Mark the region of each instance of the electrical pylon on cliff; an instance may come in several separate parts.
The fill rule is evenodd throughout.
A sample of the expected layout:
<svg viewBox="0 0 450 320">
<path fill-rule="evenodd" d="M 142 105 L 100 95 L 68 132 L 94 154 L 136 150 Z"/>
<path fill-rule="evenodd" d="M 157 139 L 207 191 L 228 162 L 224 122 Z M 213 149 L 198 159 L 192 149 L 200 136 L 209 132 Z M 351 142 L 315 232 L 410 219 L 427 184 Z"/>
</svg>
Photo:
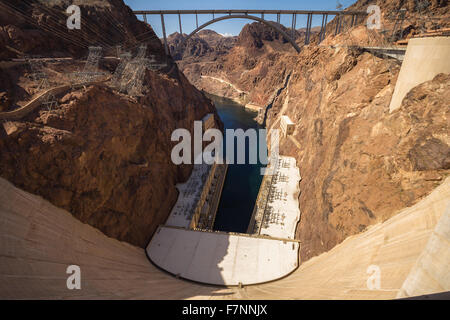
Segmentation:
<svg viewBox="0 0 450 320">
<path fill-rule="evenodd" d="M 150 56 L 150 59 L 147 59 L 146 56 L 147 46 L 142 44 L 139 48 L 135 58 L 132 60 L 127 62 L 125 66 L 119 81 L 118 82 L 119 92 L 125 92 L 131 96 L 142 96 L 143 84 L 146 69 L 155 70 L 160 69 L 166 66 L 166 63 L 157 63 L 155 56 Z"/>
<path fill-rule="evenodd" d="M 136 57 L 136 59 L 144 59 L 146 55 L 147 47 L 147 45 L 141 45 L 138 50 Z"/>
<path fill-rule="evenodd" d="M 389 43 L 393 43 L 398 40 L 401 39 L 402 35 L 402 28 L 406 15 L 406 9 L 404 8 L 400 8 L 400 9 L 388 15 L 386 18 L 388 20 L 394 21 L 394 24 L 390 38 L 388 38 Z"/>
<path fill-rule="evenodd" d="M 83 69 L 83 71 L 76 73 L 75 72 L 76 78 L 77 80 L 84 83 L 91 82 L 95 77 L 104 74 L 98 71 L 98 63 L 101 57 L 102 47 L 98 47 L 90 46 L 89 48 L 89 52 L 87 60 Z"/>
<path fill-rule="evenodd" d="M 34 81 L 38 83 L 37 91 L 44 91 L 50 89 L 50 84 L 48 80 L 48 75 L 45 73 L 43 60 L 38 58 L 31 59 L 27 57 L 24 57 L 29 65 L 32 72 L 31 76 Z M 47 110 L 50 112 L 54 108 L 58 106 L 58 102 L 56 98 L 52 93 L 48 93 L 41 98 L 41 104 L 47 107 Z M 48 119 L 48 113 L 47 116 Z"/>
<path fill-rule="evenodd" d="M 127 65 L 131 59 L 131 53 L 127 52 L 120 54 L 120 61 L 113 75 L 111 80 L 111 84 L 113 87 L 117 87 L 120 85 L 122 76 Z"/>
<path fill-rule="evenodd" d="M 119 89 L 120 92 L 125 92 L 131 96 L 142 96 L 142 81 L 144 76 L 146 65 L 145 61 L 145 57 L 147 46 L 145 45 L 141 45 L 138 50 L 137 54 L 133 60 L 127 62 L 126 64 L 120 80 Z"/>
<path fill-rule="evenodd" d="M 131 96 L 142 96 L 142 85 L 146 67 L 142 60 L 143 59 L 134 59 L 128 63 L 126 67 L 125 72 L 128 77 L 124 77 L 122 80 L 120 90 L 121 92 L 125 92 Z"/>
<path fill-rule="evenodd" d="M 37 91 L 45 90 L 49 88 L 49 84 L 47 75 L 44 71 L 44 64 L 42 60 L 36 57 L 32 58 L 28 57 L 24 57 L 29 66 L 31 71 L 31 78 L 33 81 L 38 83 L 37 87 Z"/>
<path fill-rule="evenodd" d="M 162 63 L 158 63 L 155 57 L 155 55 L 151 55 L 150 57 L 151 58 L 147 60 L 146 63 L 147 68 L 151 70 L 158 70 L 163 68 L 167 66 L 167 62 Z"/>
</svg>

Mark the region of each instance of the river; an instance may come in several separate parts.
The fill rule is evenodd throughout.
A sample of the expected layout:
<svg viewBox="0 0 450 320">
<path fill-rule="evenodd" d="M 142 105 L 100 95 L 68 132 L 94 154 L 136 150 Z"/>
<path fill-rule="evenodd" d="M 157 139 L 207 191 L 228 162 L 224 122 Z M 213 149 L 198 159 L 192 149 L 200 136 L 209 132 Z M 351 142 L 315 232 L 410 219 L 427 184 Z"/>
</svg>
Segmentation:
<svg viewBox="0 0 450 320">
<path fill-rule="evenodd" d="M 260 173 L 261 165 L 258 158 L 258 164 L 229 164 L 228 170 L 215 220 L 214 230 L 245 233 L 247 229 L 252 213 L 261 182 L 263 177 Z M 253 119 L 258 113 L 247 110 L 242 106 L 231 100 L 207 94 L 213 100 L 219 115 L 224 125 L 224 129 L 235 129 L 242 128 L 244 131 L 250 128 L 258 129 L 262 127 Z M 246 159 L 248 159 L 248 141 L 246 144 Z"/>
</svg>

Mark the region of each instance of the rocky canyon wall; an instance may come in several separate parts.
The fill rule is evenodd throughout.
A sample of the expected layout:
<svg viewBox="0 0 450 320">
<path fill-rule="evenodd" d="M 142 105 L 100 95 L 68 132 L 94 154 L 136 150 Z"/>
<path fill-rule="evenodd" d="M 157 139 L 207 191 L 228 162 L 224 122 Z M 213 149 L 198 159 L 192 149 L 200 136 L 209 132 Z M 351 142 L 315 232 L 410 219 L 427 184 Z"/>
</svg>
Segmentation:
<svg viewBox="0 0 450 320">
<path fill-rule="evenodd" d="M 67 210 L 80 220 L 99 229 L 107 235 L 144 248 L 156 227 L 164 222 L 177 197 L 176 183 L 185 181 L 190 174 L 191 166 L 175 166 L 171 160 L 171 132 L 177 128 L 185 128 L 192 131 L 194 120 L 200 120 L 208 113 L 216 113 L 214 106 L 203 94 L 190 84 L 171 59 L 163 60 L 164 50 L 150 26 L 138 21 L 129 8 L 120 1 L 91 2 L 83 7 L 90 16 L 100 19 L 93 25 L 88 22 L 85 28 L 93 33 L 89 39 L 93 44 L 101 45 L 103 39 L 123 45 L 120 31 L 115 31 L 115 37 L 107 38 L 107 30 L 95 36 L 95 27 L 107 22 L 104 10 L 108 10 L 117 18 L 126 34 L 145 33 L 145 37 L 141 37 L 122 47 L 135 55 L 140 44 L 147 44 L 146 56 L 155 55 L 159 62 L 168 64 L 159 70 L 145 70 L 142 96 L 134 97 L 120 93 L 108 81 L 69 89 L 56 97 L 58 105 L 49 110 L 42 106 L 19 120 L 3 122 L 0 140 L 0 175 L 22 189 L 45 198 L 57 206 Z M 59 39 L 51 32 L 31 23 L 31 15 L 39 12 L 42 16 L 40 21 L 52 20 L 53 14 L 47 10 L 59 11 L 59 7 L 50 7 L 34 2 L 32 7 L 27 7 L 29 15 L 26 21 L 15 22 L 2 16 L 1 21 L 2 30 L 20 29 L 24 39 L 24 45 L 13 36 L 7 43 L 13 53 L 46 55 L 59 49 L 61 53 L 74 59 L 61 62 L 46 62 L 42 71 L 48 73 L 51 86 L 69 84 L 69 73 L 83 69 L 84 61 L 77 60 L 77 55 L 88 55 L 87 45 L 73 50 L 69 46 L 66 51 L 64 39 Z M 38 94 L 36 83 L 30 80 L 30 71 L 25 63 L 20 63 L 3 60 L 0 74 L 3 93 L 10 100 L 5 110 L 15 110 Z M 108 79 L 117 66 L 119 60 L 101 59 L 99 69 Z M 59 48 L 47 47 L 43 38 L 55 39 L 55 45 Z M 25 45 L 29 40 L 37 42 L 36 46 Z M 43 36 L 29 39 L 32 32 Z M 221 126 L 216 115 L 216 126 Z M 106 55 L 109 51 L 103 50 L 102 55 Z M 116 49 L 112 45 L 110 53 Z"/>
<path fill-rule="evenodd" d="M 302 258 L 306 260 L 319 253 L 329 250 L 349 236 L 361 232 L 369 225 L 387 220 L 397 210 L 412 205 L 433 190 L 449 174 L 450 164 L 448 160 L 450 153 L 448 130 L 449 109 L 445 107 L 450 96 L 450 76 L 442 74 L 410 91 L 398 111 L 389 114 L 389 105 L 399 68 L 396 62 L 375 57 L 366 52 L 342 48 L 336 49 L 311 47 L 304 49 L 295 65 L 288 85 L 268 112 L 268 127 L 280 129 L 279 120 L 281 115 L 288 115 L 295 124 L 294 134 L 281 140 L 280 153 L 296 157 L 302 175 L 300 201 L 301 218 L 296 235 L 302 242 Z"/>
</svg>

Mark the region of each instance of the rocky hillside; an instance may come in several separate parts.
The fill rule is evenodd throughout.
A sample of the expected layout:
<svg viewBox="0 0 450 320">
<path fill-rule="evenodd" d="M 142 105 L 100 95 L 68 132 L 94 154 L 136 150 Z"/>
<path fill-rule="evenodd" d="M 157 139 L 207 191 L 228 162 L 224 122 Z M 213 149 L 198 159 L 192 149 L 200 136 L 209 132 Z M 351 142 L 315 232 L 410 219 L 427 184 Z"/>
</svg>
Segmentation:
<svg viewBox="0 0 450 320">
<path fill-rule="evenodd" d="M 9 10 L 17 9 L 6 16 L 4 10 L 0 10 L 0 28 L 7 31 L 8 38 L 2 37 L 7 50 L 1 49 L 2 57 L 19 56 L 23 54 L 38 54 L 45 57 L 55 52 L 59 55 L 73 58 L 69 60 L 44 62 L 41 71 L 48 74 L 51 87 L 70 84 L 70 74 L 83 68 L 85 62 L 76 58 L 87 55 L 87 44 L 100 45 L 107 40 L 111 45 L 102 52 L 103 56 L 116 51 L 115 44 L 122 44 L 122 49 L 135 55 L 140 44 L 147 44 L 147 55 L 155 55 L 158 61 L 167 65 L 157 70 L 145 70 L 142 96 L 132 97 L 120 92 L 108 81 L 118 64 L 118 59 L 100 59 L 99 70 L 104 73 L 103 82 L 89 84 L 83 87 L 69 87 L 56 97 L 58 105 L 49 110 L 43 105 L 20 119 L 2 122 L 0 129 L 0 175 L 26 191 L 42 196 L 61 208 L 66 209 L 79 219 L 99 229 L 107 235 L 145 248 L 156 226 L 164 222 L 177 197 L 176 183 L 187 180 L 191 166 L 175 166 L 171 161 L 171 132 L 178 127 L 193 130 L 193 121 L 201 119 L 206 113 L 215 113 L 214 106 L 205 96 L 190 84 L 171 59 L 162 60 L 164 53 L 161 43 L 149 25 L 139 22 L 122 1 L 91 1 L 81 5 L 83 15 L 98 19 L 95 24 L 82 25 L 82 32 L 94 32 L 87 37 L 71 32 L 67 33 L 80 41 L 80 47 L 66 42 L 65 38 L 47 31 L 43 24 L 54 20 L 53 12 L 59 12 L 65 1 L 55 1 L 53 7 L 37 1 L 18 3 L 10 2 Z M 17 110 L 39 94 L 36 82 L 30 79 L 30 70 L 26 63 L 2 60 L 0 71 L 1 96 L 8 100 L 7 110 Z M 122 32 L 103 27 L 111 21 L 104 12 L 110 12 Z M 121 33 L 129 35 L 146 34 L 128 44 L 122 42 Z M 12 19 L 12 14 L 23 11 L 27 19 Z M 111 37 L 95 32 L 97 28 L 112 32 Z"/>
<path fill-rule="evenodd" d="M 280 129 L 280 115 L 288 115 L 295 124 L 295 134 L 281 140 L 279 153 L 295 157 L 303 178 L 300 184 L 301 193 L 299 198 L 301 217 L 296 236 L 302 241 L 301 256 L 304 261 L 318 254 L 329 250 L 349 236 L 363 231 L 367 226 L 386 220 L 398 210 L 412 205 L 431 192 L 450 172 L 450 140 L 448 134 L 449 110 L 446 106 L 450 95 L 450 75 L 442 75 L 413 89 L 404 100 L 400 109 L 390 115 L 389 105 L 400 66 L 395 60 L 379 58 L 361 50 L 347 48 L 319 47 L 312 45 L 303 48 L 301 55 L 283 57 L 286 68 L 282 68 L 283 63 L 279 62 L 278 69 L 273 74 L 273 79 L 279 79 L 281 73 L 289 75 L 276 91 L 271 106 L 267 111 L 267 126 L 269 130 Z"/>
<path fill-rule="evenodd" d="M 379 6 L 381 10 L 381 17 L 382 29 L 392 32 L 395 24 L 395 18 L 399 16 L 399 10 L 405 9 L 405 19 L 402 24 L 401 29 L 397 30 L 397 38 L 405 38 L 410 36 L 419 34 L 428 30 L 432 30 L 446 28 L 450 27 L 450 6 L 447 0 L 402 0 L 398 1 L 388 0 L 359 0 L 347 9 L 350 10 L 365 10 L 368 5 L 375 4 Z"/>
<path fill-rule="evenodd" d="M 177 62 L 180 68 L 189 80 L 198 88 L 213 94 L 233 99 L 241 103 L 252 102 L 258 104 L 264 104 L 272 94 L 272 90 L 266 89 L 275 87 L 282 83 L 286 75 L 279 67 L 285 70 L 286 61 L 281 62 L 281 57 L 288 57 L 287 53 L 293 54 L 295 50 L 288 41 L 271 28 L 261 23 L 246 24 L 238 36 L 235 46 L 223 54 L 204 57 L 190 57 Z M 302 36 L 301 32 L 297 33 L 299 42 Z M 286 32 L 288 30 L 282 27 Z M 270 71 L 270 77 L 267 76 Z"/>
<path fill-rule="evenodd" d="M 205 60 L 212 60 L 217 58 L 217 57 L 228 53 L 230 49 L 234 46 L 237 40 L 237 37 L 225 37 L 211 30 L 205 29 L 200 31 L 187 40 L 183 40 L 188 36 L 185 34 L 181 35 L 180 33 L 176 32 L 168 36 L 168 44 L 172 57 L 177 61 L 181 60 L 185 63 L 196 61 L 200 59 Z"/>
<path fill-rule="evenodd" d="M 62 56 L 72 56 L 81 57 L 86 56 L 86 46 L 93 45 L 103 46 L 104 55 L 116 55 L 116 46 L 119 45 L 125 48 L 130 47 L 139 42 L 146 41 L 149 46 L 154 46 L 155 52 L 161 45 L 159 41 L 148 41 L 157 39 L 156 35 L 145 23 L 138 21 L 129 7 L 124 4 L 122 0 L 107 0 L 103 1 L 93 0 L 54 0 L 50 1 L 36 0 L 19 1 L 9 0 L 1 0 L 0 5 L 0 59 L 11 58 L 25 53 L 29 55 L 43 55 L 47 57 Z M 72 4 L 79 5 L 81 12 L 81 30 L 68 30 L 66 23 L 68 16 L 65 9 Z"/>
</svg>

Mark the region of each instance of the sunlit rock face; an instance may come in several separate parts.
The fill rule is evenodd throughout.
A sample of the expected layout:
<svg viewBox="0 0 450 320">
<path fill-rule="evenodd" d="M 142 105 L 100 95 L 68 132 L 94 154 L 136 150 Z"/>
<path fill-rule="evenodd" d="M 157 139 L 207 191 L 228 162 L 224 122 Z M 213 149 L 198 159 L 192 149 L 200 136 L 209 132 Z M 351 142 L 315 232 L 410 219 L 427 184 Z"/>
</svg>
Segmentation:
<svg viewBox="0 0 450 320">
<path fill-rule="evenodd" d="M 107 235 L 145 248 L 157 226 L 165 221 L 177 197 L 176 183 L 187 180 L 191 170 L 191 165 L 175 166 L 171 160 L 171 133 L 178 128 L 193 130 L 194 120 L 200 120 L 208 113 L 216 114 L 214 106 L 203 94 L 190 84 L 171 59 L 164 60 L 164 50 L 150 26 L 138 21 L 129 8 L 121 1 L 93 2 L 83 7 L 88 20 L 98 18 L 97 24 L 90 25 L 92 43 L 106 41 L 123 45 L 122 51 L 129 50 L 134 57 L 142 40 L 147 46 L 147 56 L 154 54 L 158 62 L 168 64 L 159 70 L 148 70 L 144 73 L 142 96 L 133 98 L 117 91 L 106 82 L 69 89 L 57 96 L 58 106 L 49 111 L 44 107 L 38 108 L 19 120 L 9 121 L 0 127 L 0 175 L 24 190 L 41 196 L 58 206 L 69 211 L 80 220 L 99 229 Z M 43 56 L 56 52 L 75 59 L 66 61 L 45 63 L 43 71 L 49 74 L 51 86 L 68 84 L 68 75 L 83 68 L 84 62 L 76 59 L 80 55 L 88 55 L 88 48 L 76 48 L 40 28 L 34 31 L 43 36 L 32 39 L 40 45 L 35 47 L 30 43 L 23 46 L 12 38 L 5 39 L 18 50 Z M 30 80 L 30 71 L 25 63 L 4 63 L 0 73 L 0 82 L 7 91 L 0 94 L 3 111 L 11 111 L 24 105 L 38 94 L 36 83 Z M 113 28 L 111 38 L 95 35 L 95 27 L 104 30 L 108 24 L 104 10 L 108 10 L 121 24 L 124 33 L 135 34 L 145 33 L 148 37 L 136 39 L 132 45 L 121 42 L 122 33 Z M 98 69 L 108 76 L 115 71 L 118 61 L 110 58 L 100 60 Z M 12 28 L 19 28 L 25 38 L 30 36 L 27 22 L 4 20 L 2 15 L 1 22 Z M 29 15 L 42 12 L 42 19 L 47 19 L 46 10 L 59 10 L 59 1 L 54 8 L 33 4 L 34 11 L 27 7 Z M 116 47 L 109 48 L 103 47 L 102 56 L 115 53 Z M 55 39 L 58 48 L 46 45 L 45 39 Z"/>
<path fill-rule="evenodd" d="M 399 68 L 395 62 L 374 57 L 370 54 L 344 49 L 308 48 L 301 53 L 288 85 L 268 112 L 268 126 L 272 129 L 279 128 L 279 116 L 286 113 L 295 124 L 294 134 L 281 142 L 281 153 L 296 157 L 302 176 L 300 202 L 301 218 L 296 237 L 302 240 L 302 257 L 306 259 L 329 249 L 349 236 L 361 232 L 369 225 L 383 221 L 400 209 L 412 205 L 439 185 L 449 172 L 448 158 L 449 154 L 448 122 L 449 110 L 445 106 L 450 93 L 450 75 L 442 75 L 411 90 L 404 100 L 399 110 L 389 114 L 389 105 Z"/>
</svg>

